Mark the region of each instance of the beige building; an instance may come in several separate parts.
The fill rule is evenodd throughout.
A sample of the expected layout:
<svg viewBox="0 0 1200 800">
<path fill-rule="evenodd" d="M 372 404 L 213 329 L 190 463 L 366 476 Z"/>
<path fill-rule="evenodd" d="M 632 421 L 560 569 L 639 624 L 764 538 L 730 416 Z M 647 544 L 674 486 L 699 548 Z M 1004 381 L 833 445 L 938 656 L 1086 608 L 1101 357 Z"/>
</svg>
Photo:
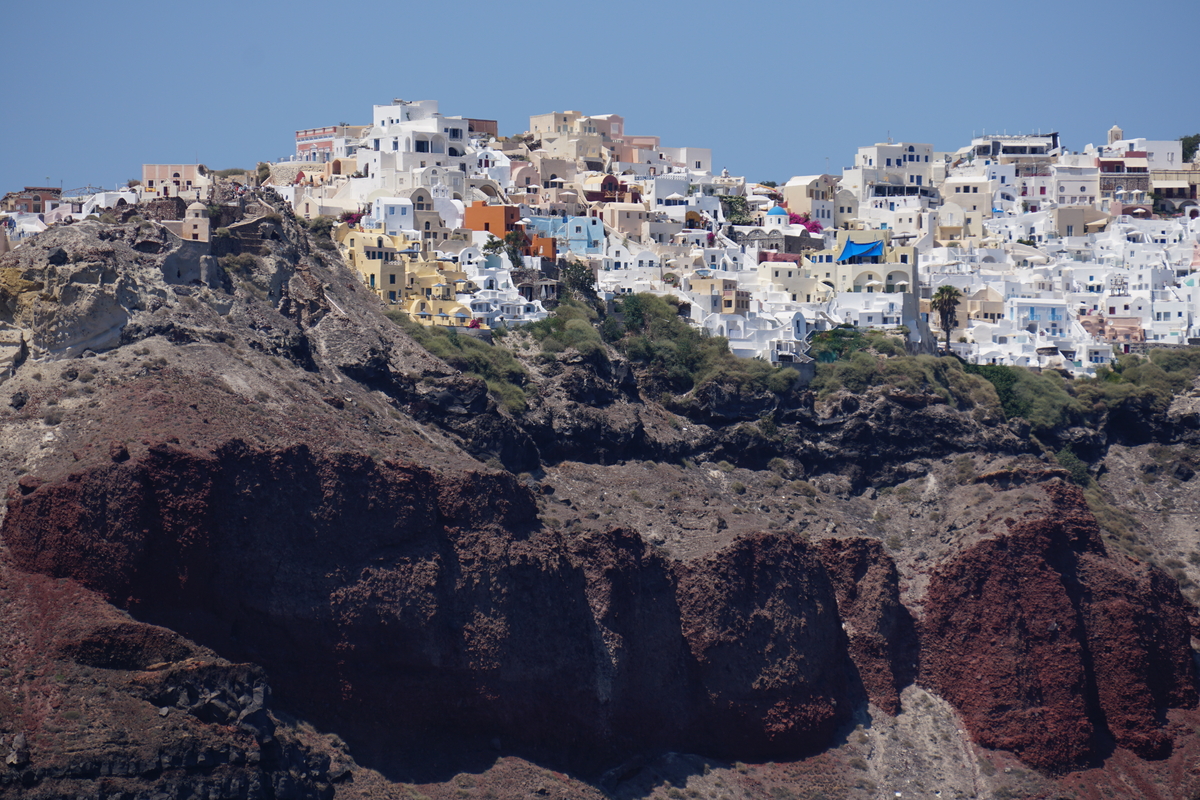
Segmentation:
<svg viewBox="0 0 1200 800">
<path fill-rule="evenodd" d="M 207 188 L 210 182 L 199 164 L 178 165 L 158 164 L 144 164 L 142 168 L 142 193 L 157 197 L 171 197 L 182 196 L 199 198 L 198 190 Z"/>
<path fill-rule="evenodd" d="M 1004 318 L 1005 304 L 1003 295 L 990 286 L 985 286 L 966 297 L 962 304 L 962 309 L 966 319 L 985 322 L 995 322 Z M 929 300 L 922 300 L 922 310 L 927 311 L 926 305 Z"/>
<path fill-rule="evenodd" d="M 649 222 L 649 214 L 644 205 L 637 203 L 607 203 L 602 206 L 601 216 L 606 226 L 620 234 L 624 235 L 642 242 L 646 240 L 647 229 Z"/>
<path fill-rule="evenodd" d="M 793 302 L 802 302 L 806 303 L 823 302 L 829 298 L 830 287 L 813 275 L 811 271 L 801 263 L 795 263 L 788 261 L 774 262 L 766 261 L 758 264 L 759 286 L 770 286 L 772 290 L 788 294 Z"/>
<path fill-rule="evenodd" d="M 805 215 L 818 222 L 824 227 L 835 227 L 837 223 L 834 209 L 839 177 L 831 175 L 823 174 L 793 177 L 780 189 L 785 205 L 790 213 Z"/>
<path fill-rule="evenodd" d="M 184 240 L 208 242 L 210 238 L 211 223 L 207 207 L 198 201 L 194 201 L 188 206 L 183 220 L 169 220 L 162 223 L 167 228 Z"/>
<path fill-rule="evenodd" d="M 891 230 L 839 230 L 835 248 L 805 252 L 802 263 L 809 275 L 835 292 L 913 292 L 916 287 L 916 251 L 911 245 L 893 245 Z"/>
<path fill-rule="evenodd" d="M 697 299 L 705 313 L 713 313 L 743 316 L 748 315 L 750 303 L 750 292 L 739 289 L 737 280 L 711 276 L 707 269 L 691 273 L 687 278 L 686 287 L 692 297 Z"/>
</svg>

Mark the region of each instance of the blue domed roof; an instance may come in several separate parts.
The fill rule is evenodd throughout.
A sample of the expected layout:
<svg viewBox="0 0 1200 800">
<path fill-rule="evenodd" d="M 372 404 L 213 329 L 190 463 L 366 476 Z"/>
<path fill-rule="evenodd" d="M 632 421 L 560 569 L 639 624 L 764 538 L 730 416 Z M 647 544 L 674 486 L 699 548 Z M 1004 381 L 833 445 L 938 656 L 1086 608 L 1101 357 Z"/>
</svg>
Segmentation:
<svg viewBox="0 0 1200 800">
<path fill-rule="evenodd" d="M 771 209 L 768 213 L 768 215 L 775 216 L 781 216 L 779 215 L 787 216 L 789 212 L 783 208 L 777 205 Z"/>
</svg>

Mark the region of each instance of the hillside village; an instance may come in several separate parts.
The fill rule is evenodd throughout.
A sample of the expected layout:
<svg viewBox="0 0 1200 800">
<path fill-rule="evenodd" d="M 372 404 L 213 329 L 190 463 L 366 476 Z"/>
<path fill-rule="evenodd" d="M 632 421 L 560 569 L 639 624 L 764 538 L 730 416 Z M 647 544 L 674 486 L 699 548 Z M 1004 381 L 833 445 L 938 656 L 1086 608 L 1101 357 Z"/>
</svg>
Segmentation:
<svg viewBox="0 0 1200 800">
<path fill-rule="evenodd" d="M 1200 342 L 1200 206 L 1197 202 L 1200 165 L 1183 142 L 1129 138 L 1115 125 L 1101 143 L 1070 150 L 1057 133 L 979 135 L 954 152 L 935 152 L 930 144 L 891 141 L 860 147 L 842 173 L 796 176 L 781 184 L 755 183 L 715 168 L 710 149 L 664 145 L 658 136 L 627 133 L 624 117 L 565 111 L 531 116 L 526 132 L 501 137 L 496 121 L 441 115 L 437 101 L 395 101 L 374 107 L 369 125 L 340 124 L 296 131 L 294 153 L 249 172 L 209 170 L 201 164 L 143 165 L 141 179 L 115 191 L 25 187 L 0 199 L 0 253 L 50 227 L 86 218 L 133 213 L 158 220 L 182 239 L 208 244 L 214 254 L 234 252 L 227 243 L 267 235 L 260 221 L 270 210 L 255 201 L 256 192 L 272 191 L 290 204 L 296 216 L 321 229 L 380 301 L 419 322 L 478 333 L 545 318 L 564 287 L 591 286 L 604 300 L 639 291 L 674 296 L 693 324 L 727 340 L 733 353 L 781 364 L 808 362 L 811 335 L 840 325 L 904 335 L 912 352 L 934 352 L 941 340 L 967 362 L 1059 369 L 1086 376 L 1121 353 Z M 943 320 L 934 298 L 957 289 L 958 306 Z"/>
</svg>

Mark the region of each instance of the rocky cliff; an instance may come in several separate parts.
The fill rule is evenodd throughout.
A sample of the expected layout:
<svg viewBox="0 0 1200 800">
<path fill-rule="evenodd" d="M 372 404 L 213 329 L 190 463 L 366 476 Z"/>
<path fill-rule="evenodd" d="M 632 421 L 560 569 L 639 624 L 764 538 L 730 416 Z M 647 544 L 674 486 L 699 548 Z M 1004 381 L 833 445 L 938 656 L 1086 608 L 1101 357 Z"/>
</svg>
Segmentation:
<svg viewBox="0 0 1200 800">
<path fill-rule="evenodd" d="M 0 737 L 11 754 L 0 787 L 9 796 L 383 796 L 407 778 L 438 797 L 466 790 L 455 771 L 500 775 L 511 757 L 572 770 L 588 780 L 562 795 L 647 796 L 647 774 L 668 774 L 717 797 L 726 779 L 745 797 L 791 785 L 864 798 L 908 772 L 927 776 L 907 793 L 1018 791 L 979 765 L 1003 750 L 1042 772 L 1041 793 L 1086 774 L 1085 790 L 1115 776 L 1165 775 L 1172 790 L 1188 784 L 1175 765 L 1197 752 L 1194 608 L 1168 573 L 1117 551 L 1064 471 L 1047 466 L 1020 430 L 929 396 L 878 390 L 819 403 L 807 392 L 756 396 L 713 387 L 684 415 L 647 398 L 635 370 L 615 355 L 602 363 L 565 355 L 538 375 L 528 411 L 514 416 L 495 405 L 481 381 L 451 369 L 409 341 L 327 248 L 264 197 L 256 253 L 218 260 L 150 223 L 57 227 L 0 259 L 0 319 L 10 376 L 0 389 L 0 475 L 8 487 L 2 528 L 5 648 L 0 654 Z M 908 724 L 930 735 L 903 752 L 868 734 Z M 735 761 L 793 762 L 798 773 L 762 773 L 756 787 Z M 708 757 L 723 778 L 658 757 L 667 751 Z M 1195 428 L 1182 405 L 1172 416 L 1177 443 Z M 754 424 L 766 410 L 777 429 Z"/>
</svg>

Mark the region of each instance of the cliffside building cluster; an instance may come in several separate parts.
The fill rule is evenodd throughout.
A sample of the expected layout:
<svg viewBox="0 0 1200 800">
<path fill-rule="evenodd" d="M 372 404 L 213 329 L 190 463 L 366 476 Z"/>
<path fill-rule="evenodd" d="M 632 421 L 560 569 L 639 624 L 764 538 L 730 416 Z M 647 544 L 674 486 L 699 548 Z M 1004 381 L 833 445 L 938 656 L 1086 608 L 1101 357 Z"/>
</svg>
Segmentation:
<svg viewBox="0 0 1200 800">
<path fill-rule="evenodd" d="M 272 186 L 304 218 L 331 217 L 341 221 L 331 233 L 347 262 L 378 297 L 423 324 L 483 328 L 543 319 L 565 265 L 588 268 L 603 297 L 647 291 L 675 297 L 694 324 L 727 339 L 734 353 L 784 363 L 805 360 L 812 333 L 841 325 L 898 332 L 915 351 L 932 352 L 939 334 L 928 301 L 941 284 L 955 285 L 963 295 L 950 347 L 967 361 L 1063 369 L 1087 375 L 1119 353 L 1154 345 L 1184 345 L 1200 337 L 1200 207 L 1197 203 L 1200 164 L 1185 161 L 1181 142 L 1129 138 L 1114 125 L 1103 144 L 1068 150 L 1059 134 L 980 135 L 954 152 L 936 152 L 930 144 L 892 141 L 861 147 L 841 173 L 795 176 L 779 187 L 713 171 L 710 149 L 664 145 L 656 135 L 630 134 L 623 116 L 565 111 L 531 116 L 527 131 L 502 138 L 493 120 L 443 115 L 436 101 L 397 101 L 373 107 L 370 125 L 339 124 L 295 131 L 295 153 L 245 176 L 214 175 L 199 165 L 144 165 L 140 186 L 67 198 L 58 190 L 30 187 L 0 199 L 6 233 L 0 249 L 47 226 L 128 203 L 174 202 L 180 205 L 167 224 L 183 239 L 206 241 L 212 234 L 213 202 L 234 202 L 250 183 Z"/>
</svg>

